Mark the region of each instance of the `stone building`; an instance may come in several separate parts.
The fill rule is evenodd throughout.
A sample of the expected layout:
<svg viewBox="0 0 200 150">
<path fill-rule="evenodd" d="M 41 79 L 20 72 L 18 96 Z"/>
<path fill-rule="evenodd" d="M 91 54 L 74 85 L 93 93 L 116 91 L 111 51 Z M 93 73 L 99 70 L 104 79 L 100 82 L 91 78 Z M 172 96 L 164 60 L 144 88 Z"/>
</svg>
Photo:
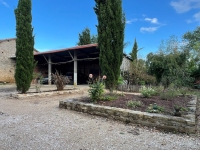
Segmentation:
<svg viewBox="0 0 200 150">
<path fill-rule="evenodd" d="M 15 64 L 16 42 L 16 38 L 8 38 L 10 39 L 6 39 L 0 40 L 0 82 L 6 82 L 11 83 L 15 82 L 14 76 L 15 72 Z M 35 50 L 34 49 L 34 53 L 36 53 L 39 51 Z"/>
<path fill-rule="evenodd" d="M 38 52 L 36 49 L 34 52 L 34 58 L 36 62 L 37 60 L 37 65 L 34 71 L 36 72 L 40 72 L 43 76 L 43 77 L 47 77 L 50 82 L 51 77 L 51 73 L 54 73 L 56 69 L 57 70 L 63 74 L 63 75 L 72 74 L 74 82 L 75 83 L 79 83 L 80 80 L 82 84 L 83 83 L 86 83 L 79 79 L 80 78 L 88 79 L 88 74 L 91 73 L 94 75 L 98 76 L 100 74 L 99 59 L 99 54 L 100 52 L 98 48 L 97 49 L 97 44 L 87 44 L 89 45 L 76 46 L 71 48 L 67 48 L 58 50 L 52 50 L 44 52 Z M 15 82 L 14 76 L 15 72 L 15 65 L 16 55 L 15 57 L 16 49 L 16 38 L 10 38 L 12 39 L 8 39 L 0 40 L 0 82 L 7 82 L 11 83 Z M 131 59 L 126 55 L 124 54 L 122 65 L 120 69 L 123 71 L 127 71 L 129 68 Z M 78 82 L 77 79 L 79 80 Z"/>
<path fill-rule="evenodd" d="M 0 40 L 0 82 L 14 82 L 15 63 L 15 60 L 13 58 L 15 57 L 16 47 L 16 39 L 14 38 L 10 38 L 12 39 L 8 39 Z"/>
</svg>

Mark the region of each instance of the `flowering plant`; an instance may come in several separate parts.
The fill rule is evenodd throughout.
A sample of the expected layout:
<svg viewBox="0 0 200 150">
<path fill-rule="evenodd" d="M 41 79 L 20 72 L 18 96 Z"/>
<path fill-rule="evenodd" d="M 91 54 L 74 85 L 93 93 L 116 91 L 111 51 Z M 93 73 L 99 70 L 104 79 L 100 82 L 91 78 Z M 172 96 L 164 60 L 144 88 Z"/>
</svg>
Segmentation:
<svg viewBox="0 0 200 150">
<path fill-rule="evenodd" d="M 103 96 L 105 87 L 104 82 L 104 81 L 106 78 L 105 74 L 102 78 L 100 76 L 98 79 L 94 79 L 92 74 L 89 74 L 89 83 L 88 81 L 90 89 L 88 90 L 90 98 L 91 98 L 93 102 L 95 102 L 101 100 Z"/>
</svg>

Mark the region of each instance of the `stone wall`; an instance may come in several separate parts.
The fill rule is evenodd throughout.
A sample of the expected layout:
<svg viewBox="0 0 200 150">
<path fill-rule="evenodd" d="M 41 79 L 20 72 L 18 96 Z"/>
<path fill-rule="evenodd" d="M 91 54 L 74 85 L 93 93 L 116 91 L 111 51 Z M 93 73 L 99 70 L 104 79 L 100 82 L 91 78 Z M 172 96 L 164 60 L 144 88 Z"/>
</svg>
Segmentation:
<svg viewBox="0 0 200 150">
<path fill-rule="evenodd" d="M 14 80 L 15 64 L 15 60 L 10 57 L 15 57 L 16 48 L 16 44 L 15 39 L 6 39 L 4 40 L 0 40 L 0 83 L 1 81 L 4 82 L 12 82 L 16 81 Z"/>
<path fill-rule="evenodd" d="M 115 120 L 124 121 L 122 122 L 138 124 L 145 126 L 154 127 L 162 129 L 167 131 L 184 132 L 182 133 L 194 134 L 196 131 L 196 121 L 195 116 L 196 108 L 197 98 L 198 97 L 194 96 L 192 101 L 188 103 L 188 108 L 190 108 L 190 112 L 186 115 L 181 117 L 170 116 L 159 114 L 151 113 L 136 111 L 125 109 L 117 108 L 113 107 L 101 106 L 87 103 L 79 102 L 79 100 L 73 99 L 71 99 L 59 102 L 59 107 L 62 108 L 68 109 L 91 114 L 92 115 L 96 115 L 109 118 Z"/>
<path fill-rule="evenodd" d="M 16 63 L 15 59 L 16 47 L 16 38 L 12 38 L 8 39 L 0 40 L 0 82 L 5 82 L 14 83 L 15 81 L 14 77 L 15 71 L 15 67 Z M 35 50 L 34 49 L 34 53 L 36 53 L 39 51 Z"/>
<path fill-rule="evenodd" d="M 125 56 L 123 56 L 123 60 L 121 66 L 120 67 L 121 71 L 129 71 L 130 69 L 131 60 Z"/>
</svg>

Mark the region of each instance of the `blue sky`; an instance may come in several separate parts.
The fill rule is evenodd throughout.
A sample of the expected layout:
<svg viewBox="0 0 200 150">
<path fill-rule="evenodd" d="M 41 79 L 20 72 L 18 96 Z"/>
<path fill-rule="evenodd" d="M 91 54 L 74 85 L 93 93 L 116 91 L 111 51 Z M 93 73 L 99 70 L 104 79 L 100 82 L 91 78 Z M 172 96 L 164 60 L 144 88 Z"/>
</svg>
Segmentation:
<svg viewBox="0 0 200 150">
<path fill-rule="evenodd" d="M 135 37 L 137 40 L 139 48 L 143 48 L 139 53 L 139 57 L 145 57 L 148 53 L 157 51 L 161 41 L 168 39 L 172 35 L 180 37 L 188 31 L 193 31 L 196 27 L 200 25 L 200 0 L 123 0 L 123 10 L 126 16 L 125 42 L 129 43 L 127 47 L 124 49 L 125 53 L 131 52 Z M 95 4 L 94 0 L 32 0 L 32 15 L 33 19 L 32 24 L 34 28 L 35 40 L 35 48 L 41 51 L 53 50 L 58 49 L 71 47 L 75 46 L 78 41 L 78 34 L 83 31 L 85 27 L 90 28 L 92 34 L 98 34 L 95 25 L 97 25 L 97 18 L 93 8 Z M 14 10 L 17 6 L 18 0 L 0 0 L 0 39 L 11 38 L 15 37 L 15 28 L 16 24 L 15 19 Z"/>
</svg>

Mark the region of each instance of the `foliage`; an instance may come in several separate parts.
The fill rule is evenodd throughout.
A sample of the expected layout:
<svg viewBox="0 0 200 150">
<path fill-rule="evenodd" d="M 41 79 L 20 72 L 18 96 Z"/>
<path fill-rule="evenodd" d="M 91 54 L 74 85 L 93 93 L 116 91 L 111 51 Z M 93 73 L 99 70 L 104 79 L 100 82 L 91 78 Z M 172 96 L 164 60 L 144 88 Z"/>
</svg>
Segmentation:
<svg viewBox="0 0 200 150">
<path fill-rule="evenodd" d="M 182 87 L 178 89 L 179 93 L 183 95 L 184 96 L 186 96 L 189 90 L 188 87 Z"/>
<path fill-rule="evenodd" d="M 127 107 L 133 108 L 140 107 L 143 105 L 141 101 L 133 101 L 131 100 L 126 103 Z"/>
<path fill-rule="evenodd" d="M 123 76 L 119 76 L 118 81 L 118 85 L 124 84 L 123 83 L 124 79 Z"/>
<path fill-rule="evenodd" d="M 178 88 L 176 88 L 174 84 L 170 84 L 170 86 L 162 92 L 160 94 L 160 98 L 164 100 L 170 100 L 176 97 L 179 93 Z"/>
<path fill-rule="evenodd" d="M 124 39 L 125 17 L 122 11 L 122 1 L 120 0 L 111 0 L 107 1 L 103 0 L 95 0 L 96 4 L 94 9 L 97 16 L 98 22 L 97 28 L 98 34 L 98 47 L 100 50 L 100 56 L 99 60 L 100 66 L 102 73 L 107 75 L 106 86 L 112 93 L 115 88 L 116 88 L 119 76 L 120 76 L 120 67 L 122 62 L 123 56 Z"/>
<path fill-rule="evenodd" d="M 157 113 L 164 112 L 164 108 L 160 106 L 158 106 L 155 102 L 154 104 L 150 104 L 148 108 L 147 107 L 147 112 L 152 113 Z"/>
<path fill-rule="evenodd" d="M 151 87 L 142 86 L 140 89 L 141 90 L 139 90 L 143 97 L 147 97 L 146 98 L 154 96 L 156 93 L 156 91 Z"/>
<path fill-rule="evenodd" d="M 136 39 L 135 39 L 133 48 L 131 53 L 130 54 L 131 57 L 133 61 L 137 60 L 137 54 L 139 50 L 138 49 L 138 45 Z"/>
<path fill-rule="evenodd" d="M 31 23 L 32 21 L 31 9 L 32 5 L 31 0 L 19 0 L 18 5 L 16 10 L 15 8 L 16 24 L 16 60 L 15 79 L 17 87 L 17 91 L 22 92 L 20 93 L 25 93 L 29 90 L 31 82 L 33 78 L 33 71 L 35 66 L 33 53 L 34 49 L 34 38 L 32 34 L 33 30 Z"/>
<path fill-rule="evenodd" d="M 62 91 L 67 83 L 71 82 L 70 81 L 67 76 L 64 76 L 61 74 L 56 70 L 55 75 L 53 72 L 52 75 L 52 80 L 54 83 L 55 85 L 56 83 L 57 91 Z"/>
<path fill-rule="evenodd" d="M 145 84 L 153 84 L 151 85 L 155 84 L 155 79 L 156 81 L 155 77 L 152 76 L 147 74 L 147 70 L 146 68 L 145 61 L 142 59 L 138 59 L 136 62 L 136 60 L 132 62 L 131 61 L 130 69 L 129 71 L 125 71 L 121 73 L 124 79 L 128 81 L 128 84 L 141 85 L 143 84 L 141 84 L 141 82 L 145 83 L 143 85 Z"/>
<path fill-rule="evenodd" d="M 35 73 L 34 71 L 33 76 L 33 77 L 35 84 L 36 92 L 41 92 L 42 81 L 43 77 L 41 73 Z"/>
<path fill-rule="evenodd" d="M 83 33 L 79 33 L 79 43 L 78 41 L 77 45 L 85 45 L 93 43 L 97 43 L 97 36 L 93 35 L 91 37 L 90 33 L 90 29 L 89 28 L 85 28 L 82 32 Z"/>
<path fill-rule="evenodd" d="M 184 41 L 185 40 L 184 44 L 185 42 L 185 50 L 186 48 L 189 52 L 189 57 L 188 62 L 190 71 L 192 72 L 192 76 L 196 78 L 197 77 L 200 75 L 200 27 L 198 26 L 194 31 L 190 31 L 186 32 L 183 36 Z"/>
<path fill-rule="evenodd" d="M 117 99 L 118 95 L 112 94 L 108 94 L 110 95 L 104 95 L 102 99 L 102 100 L 106 101 L 110 101 L 115 100 Z"/>
<path fill-rule="evenodd" d="M 154 75 L 156 77 L 157 83 L 162 83 L 166 89 L 171 83 L 173 83 L 178 87 L 191 85 L 193 78 L 191 77 L 191 73 L 189 69 L 189 67 L 187 63 L 188 59 L 188 51 L 184 49 L 180 49 L 179 44 L 179 42 L 176 37 L 172 36 L 170 39 L 165 42 L 164 41 L 161 43 L 160 50 L 156 54 L 150 53 L 148 54 L 146 64 L 147 62 L 148 72 L 150 75 Z"/>
<path fill-rule="evenodd" d="M 97 35 L 92 35 L 91 39 L 91 43 L 98 43 L 98 39 L 97 41 L 98 37 Z"/>
<path fill-rule="evenodd" d="M 161 94 L 164 90 L 164 87 L 162 86 L 153 86 L 155 87 L 151 87 L 153 88 L 155 92 L 154 91 L 154 95 L 160 95 L 160 92 Z"/>
<path fill-rule="evenodd" d="M 103 100 L 104 90 L 105 88 L 104 81 L 106 78 L 106 76 L 101 77 L 103 78 L 94 79 L 92 74 L 90 74 L 89 77 L 89 83 L 88 81 L 90 89 L 88 91 L 90 97 L 93 102 L 100 101 L 98 100 Z"/>
</svg>

